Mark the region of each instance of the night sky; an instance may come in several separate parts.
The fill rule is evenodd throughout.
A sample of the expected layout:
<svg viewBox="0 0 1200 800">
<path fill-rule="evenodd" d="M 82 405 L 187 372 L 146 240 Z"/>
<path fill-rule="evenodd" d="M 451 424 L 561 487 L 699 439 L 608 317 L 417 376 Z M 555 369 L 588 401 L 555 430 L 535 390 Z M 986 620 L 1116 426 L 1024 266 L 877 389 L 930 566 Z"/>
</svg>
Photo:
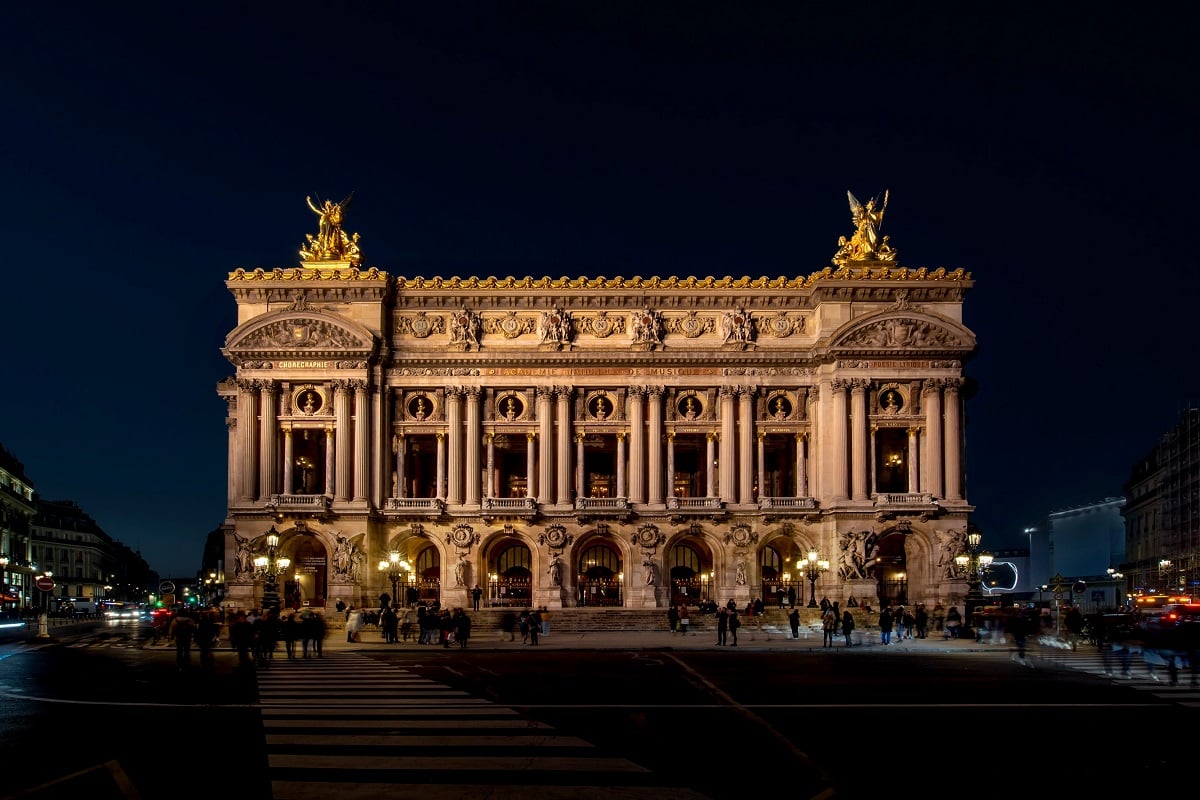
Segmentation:
<svg viewBox="0 0 1200 800">
<path fill-rule="evenodd" d="M 1055 510 L 1121 495 L 1132 466 L 1200 395 L 1196 335 L 1197 104 L 1194 77 L 1195 4 L 1126 4 L 1105 16 L 1093 5 L 1030 12 L 995 4 L 915 5 L 884 14 L 836 3 L 603 2 L 378 4 L 10 3 L 0 32 L 4 315 L 7 359 L 0 399 L 0 442 L 17 457 L 43 498 L 76 500 L 111 536 L 138 550 L 163 575 L 194 574 L 206 535 L 225 519 L 226 411 L 214 388 L 234 371 L 219 351 L 237 316 L 224 280 L 234 268 L 299 267 L 298 248 L 317 225 L 304 196 L 339 200 L 354 191 L 344 227 L 360 234 L 365 263 L 400 276 L 803 276 L 829 266 L 839 236 L 853 232 L 845 192 L 865 198 L 891 191 L 884 227 L 904 266 L 968 270 L 976 282 L 963 308 L 981 348 L 965 370 L 978 389 L 967 405 L 967 490 L 988 547 L 1021 546 L 1022 529 Z"/>
</svg>

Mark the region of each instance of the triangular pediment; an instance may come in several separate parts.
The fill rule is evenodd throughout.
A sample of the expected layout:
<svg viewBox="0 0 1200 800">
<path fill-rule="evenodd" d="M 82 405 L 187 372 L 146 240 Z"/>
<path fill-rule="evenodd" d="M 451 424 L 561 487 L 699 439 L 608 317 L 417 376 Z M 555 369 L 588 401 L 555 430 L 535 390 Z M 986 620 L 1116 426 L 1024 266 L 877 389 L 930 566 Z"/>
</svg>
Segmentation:
<svg viewBox="0 0 1200 800">
<path fill-rule="evenodd" d="M 243 362 L 297 357 L 367 361 L 376 353 L 377 341 L 370 331 L 357 323 L 323 311 L 307 308 L 300 310 L 292 309 L 265 314 L 248 321 L 232 331 L 227 337 L 223 353 L 232 362 L 240 366 Z"/>
<path fill-rule="evenodd" d="M 856 318 L 834 332 L 830 339 L 830 349 L 845 353 L 864 354 L 877 353 L 894 353 L 898 351 L 913 351 L 961 354 L 975 350 L 977 340 L 971 331 L 953 320 L 936 313 L 910 308 L 890 309 Z"/>
</svg>

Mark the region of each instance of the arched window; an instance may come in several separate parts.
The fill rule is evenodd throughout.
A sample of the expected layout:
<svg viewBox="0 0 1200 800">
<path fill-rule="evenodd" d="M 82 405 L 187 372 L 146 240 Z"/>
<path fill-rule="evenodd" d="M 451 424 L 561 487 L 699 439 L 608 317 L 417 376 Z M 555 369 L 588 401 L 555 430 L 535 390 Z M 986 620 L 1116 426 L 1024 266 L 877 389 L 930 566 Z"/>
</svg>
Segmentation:
<svg viewBox="0 0 1200 800">
<path fill-rule="evenodd" d="M 783 562 L 779 553 L 774 547 L 768 546 L 763 549 L 761 555 L 761 572 L 763 580 L 773 580 L 781 577 L 783 569 Z"/>
<path fill-rule="evenodd" d="M 581 553 L 578 564 L 578 574 L 590 577 L 611 577 L 622 572 L 620 556 L 613 550 L 607 546 L 598 544 L 588 548 Z"/>
<path fill-rule="evenodd" d="M 436 548 L 432 546 L 426 546 L 418 555 L 415 565 L 415 574 L 427 579 L 440 579 L 440 559 L 439 554 Z"/>
<path fill-rule="evenodd" d="M 528 577 L 532 574 L 531 561 L 531 554 L 529 548 L 523 544 L 511 544 L 497 554 L 495 561 L 495 570 L 497 574 L 508 578 L 521 577 Z"/>
<path fill-rule="evenodd" d="M 699 553 L 691 545 L 681 544 L 673 547 L 669 556 L 668 567 L 672 576 L 676 575 L 675 568 L 682 568 L 695 575 L 703 570 Z"/>
</svg>

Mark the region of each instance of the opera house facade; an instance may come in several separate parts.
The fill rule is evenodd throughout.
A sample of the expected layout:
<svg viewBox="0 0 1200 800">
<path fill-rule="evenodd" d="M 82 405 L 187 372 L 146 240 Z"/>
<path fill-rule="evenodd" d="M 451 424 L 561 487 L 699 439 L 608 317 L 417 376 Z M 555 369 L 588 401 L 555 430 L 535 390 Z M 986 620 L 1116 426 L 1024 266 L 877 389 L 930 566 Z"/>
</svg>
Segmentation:
<svg viewBox="0 0 1200 800">
<path fill-rule="evenodd" d="M 803 277 L 699 278 L 400 277 L 362 264 L 358 238 L 343 231 L 343 205 L 310 206 L 320 217 L 320 233 L 308 235 L 296 267 L 235 270 L 225 282 L 237 305 L 237 323 L 222 348 L 236 373 L 216 387 L 228 408 L 228 510 L 225 525 L 226 603 L 243 608 L 261 607 L 269 588 L 294 607 L 378 606 L 382 595 L 466 607 L 477 584 L 485 606 L 662 608 L 701 600 L 774 603 L 787 595 L 869 603 L 960 603 L 967 585 L 955 568 L 972 510 L 965 495 L 964 367 L 977 345 L 961 317 L 971 279 L 962 269 L 903 268 L 879 228 L 886 203 L 861 205 L 850 196 L 854 232 L 840 239 L 830 266 Z"/>
</svg>

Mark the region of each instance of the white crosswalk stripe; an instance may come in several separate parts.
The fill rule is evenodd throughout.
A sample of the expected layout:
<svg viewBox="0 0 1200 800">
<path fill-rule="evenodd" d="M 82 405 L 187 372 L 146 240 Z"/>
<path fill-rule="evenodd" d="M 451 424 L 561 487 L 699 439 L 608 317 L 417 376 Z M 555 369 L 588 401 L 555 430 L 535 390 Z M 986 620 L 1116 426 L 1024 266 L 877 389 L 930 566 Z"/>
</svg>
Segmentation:
<svg viewBox="0 0 1200 800">
<path fill-rule="evenodd" d="M 1200 686 L 1191 686 L 1190 668 L 1179 669 L 1178 685 L 1170 686 L 1167 666 L 1157 666 L 1152 674 L 1145 663 L 1135 655 L 1131 660 L 1128 678 L 1123 672 L 1119 660 L 1110 652 L 1104 655 L 1091 646 L 1081 646 L 1078 650 L 1042 649 L 1030 651 L 1031 660 L 1040 666 L 1057 668 L 1083 672 L 1149 692 L 1159 697 L 1192 707 L 1200 707 Z"/>
<path fill-rule="evenodd" d="M 320 658 L 290 660 L 277 657 L 257 675 L 273 800 L 327 800 L 331 795 L 349 799 L 389 796 L 443 799 L 477 796 L 515 800 L 618 797 L 634 800 L 703 800 L 703 794 L 665 784 L 658 776 L 628 759 L 603 753 L 583 739 L 558 733 L 550 726 L 523 717 L 520 713 L 356 653 L 333 651 Z"/>
</svg>

